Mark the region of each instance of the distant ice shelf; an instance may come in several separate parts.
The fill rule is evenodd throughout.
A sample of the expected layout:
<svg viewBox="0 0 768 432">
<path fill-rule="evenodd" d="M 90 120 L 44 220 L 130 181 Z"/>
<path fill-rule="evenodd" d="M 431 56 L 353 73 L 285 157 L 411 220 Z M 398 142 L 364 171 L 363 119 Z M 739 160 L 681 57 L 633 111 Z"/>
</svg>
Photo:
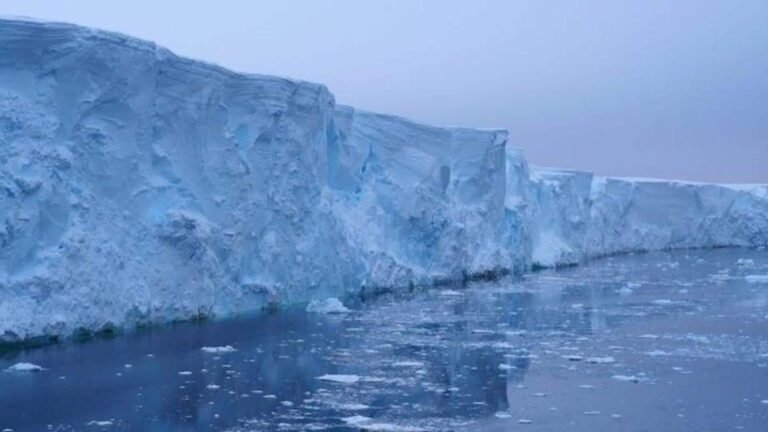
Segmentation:
<svg viewBox="0 0 768 432">
<path fill-rule="evenodd" d="M 645 179 L 601 178 L 585 172 L 530 168 L 520 151 L 507 145 L 507 131 L 435 127 L 337 104 L 324 85 L 273 77 L 236 73 L 217 66 L 180 57 L 152 43 L 122 35 L 65 24 L 0 17 L 0 342 L 15 342 L 38 336 L 65 336 L 81 330 L 92 331 L 206 316 L 226 316 L 278 305 L 317 303 L 330 299 L 454 281 L 506 272 L 521 273 L 535 266 L 555 266 L 620 252 L 716 246 L 765 247 L 768 243 L 768 189 L 764 186 L 715 185 Z"/>
</svg>

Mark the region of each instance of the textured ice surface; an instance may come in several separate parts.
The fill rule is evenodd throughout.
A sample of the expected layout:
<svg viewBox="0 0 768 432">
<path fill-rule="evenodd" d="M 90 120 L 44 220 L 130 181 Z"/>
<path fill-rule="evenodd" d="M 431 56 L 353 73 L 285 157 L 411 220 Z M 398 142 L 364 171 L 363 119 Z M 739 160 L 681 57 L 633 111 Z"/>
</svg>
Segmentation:
<svg viewBox="0 0 768 432">
<path fill-rule="evenodd" d="M 341 105 L 336 112 L 337 139 L 328 154 L 331 176 L 329 180 L 335 196 L 335 210 L 353 244 L 366 258 L 365 287 L 397 287 L 448 280 L 462 280 L 466 275 L 522 268 L 524 257 L 520 247 L 521 237 L 514 235 L 515 225 L 504 206 L 506 185 L 506 132 L 434 127 L 418 124 L 398 117 L 365 112 Z"/>
<path fill-rule="evenodd" d="M 570 171 L 557 171 L 542 168 L 531 170 L 531 188 L 533 263 L 544 266 L 552 266 L 578 263 L 585 259 L 618 253 L 672 249 L 734 246 L 747 247 L 765 247 L 768 243 L 768 187 L 761 185 L 723 185 L 649 179 L 609 178 L 593 176 L 590 172 Z"/>
<path fill-rule="evenodd" d="M 324 86 L 271 77 L 237 74 L 215 66 L 180 58 L 153 44 L 118 35 L 66 25 L 0 20 L 0 216 L 0 337 L 10 340 L 43 334 L 66 334 L 78 328 L 93 329 L 214 314 L 223 315 L 257 309 L 267 303 L 303 301 L 320 289 L 337 293 L 360 284 L 353 256 L 322 192 L 327 173 L 326 158 L 334 105 L 333 97 Z"/>
<path fill-rule="evenodd" d="M 591 257 L 627 251 L 714 246 L 766 246 L 768 242 L 768 192 L 765 187 L 736 187 L 635 179 L 606 179 L 574 171 L 530 170 L 520 151 L 507 146 L 506 131 L 432 127 L 395 117 L 338 106 L 325 86 L 266 76 L 240 74 L 212 65 L 179 57 L 155 44 L 120 35 L 64 24 L 0 18 L 0 342 L 205 316 L 226 316 L 272 306 L 404 288 L 508 272 L 522 272 L 534 264 L 545 266 L 576 263 Z"/>
</svg>

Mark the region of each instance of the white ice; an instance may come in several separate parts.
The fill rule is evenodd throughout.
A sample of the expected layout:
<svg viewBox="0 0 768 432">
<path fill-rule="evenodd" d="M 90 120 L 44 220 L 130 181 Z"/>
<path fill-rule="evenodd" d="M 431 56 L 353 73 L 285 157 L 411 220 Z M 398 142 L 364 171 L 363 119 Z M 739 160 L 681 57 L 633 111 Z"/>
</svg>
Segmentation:
<svg viewBox="0 0 768 432">
<path fill-rule="evenodd" d="M 4 18 L 0 20 L 0 190 L 0 342 L 15 342 L 38 336 L 66 336 L 80 329 L 99 330 L 207 316 L 225 316 L 322 299 L 333 307 L 309 306 L 319 311 L 345 311 L 342 300 L 355 296 L 511 272 L 520 274 L 533 268 L 574 264 L 608 254 L 666 249 L 721 246 L 768 247 L 768 187 L 756 185 L 722 185 L 650 179 L 598 177 L 589 172 L 530 168 L 521 151 L 509 145 L 507 131 L 438 127 L 340 105 L 324 85 L 275 77 L 236 73 L 211 64 L 180 57 L 150 42 L 73 25 Z"/>
</svg>

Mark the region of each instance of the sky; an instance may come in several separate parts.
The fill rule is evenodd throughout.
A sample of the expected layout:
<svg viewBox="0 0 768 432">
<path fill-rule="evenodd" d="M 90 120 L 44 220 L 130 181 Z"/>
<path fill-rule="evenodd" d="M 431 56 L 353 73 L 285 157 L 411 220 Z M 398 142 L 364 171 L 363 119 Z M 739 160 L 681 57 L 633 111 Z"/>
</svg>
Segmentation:
<svg viewBox="0 0 768 432">
<path fill-rule="evenodd" d="M 215 1 L 135 0 L 128 2 L 88 0 L 0 0 L 0 13 L 63 21 L 117 31 L 157 42 L 179 54 L 219 64 L 238 71 L 278 75 L 324 83 L 335 94 L 337 102 L 379 112 L 392 113 L 435 125 L 509 129 L 509 145 L 522 148 L 532 164 L 594 171 L 598 174 L 688 179 L 702 181 L 768 183 L 768 0 L 652 0 L 634 1 L 596 0 L 564 1 L 548 0 L 331 0 Z"/>
</svg>

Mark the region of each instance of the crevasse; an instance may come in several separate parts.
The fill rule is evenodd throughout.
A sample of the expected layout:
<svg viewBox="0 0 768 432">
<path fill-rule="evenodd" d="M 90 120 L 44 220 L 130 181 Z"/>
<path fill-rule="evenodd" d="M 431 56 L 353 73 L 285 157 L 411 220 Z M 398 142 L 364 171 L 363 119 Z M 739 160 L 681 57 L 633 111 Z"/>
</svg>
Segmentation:
<svg viewBox="0 0 768 432">
<path fill-rule="evenodd" d="M 577 262 L 606 254 L 674 248 L 731 246 L 758 247 L 768 246 L 768 189 L 764 186 L 713 185 L 669 181 L 594 177 L 591 173 L 530 168 L 519 150 L 507 146 L 507 131 L 434 127 L 336 104 L 333 95 L 322 85 L 266 76 L 238 74 L 214 65 L 182 58 L 154 44 L 121 35 L 64 24 L 0 18 L 0 342 L 207 316 L 226 316 L 278 305 L 426 285 Z"/>
</svg>

